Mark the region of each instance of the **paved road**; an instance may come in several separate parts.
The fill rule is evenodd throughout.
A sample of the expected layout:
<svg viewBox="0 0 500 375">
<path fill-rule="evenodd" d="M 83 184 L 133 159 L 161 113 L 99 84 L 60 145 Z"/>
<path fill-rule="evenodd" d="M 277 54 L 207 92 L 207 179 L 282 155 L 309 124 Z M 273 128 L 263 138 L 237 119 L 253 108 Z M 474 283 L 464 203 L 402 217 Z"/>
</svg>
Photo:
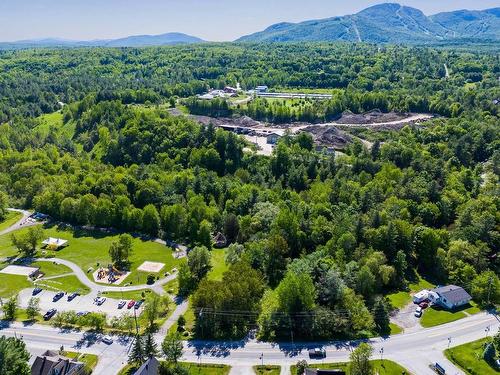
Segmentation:
<svg viewBox="0 0 500 375">
<path fill-rule="evenodd" d="M 19 229 L 23 227 L 30 226 L 36 224 L 36 222 L 32 223 L 26 221 L 31 214 L 31 212 L 25 210 L 12 208 L 8 208 L 9 211 L 18 212 L 22 214 L 23 215 L 21 219 L 9 227 L 0 232 L 0 236 L 14 231 Z"/>
<path fill-rule="evenodd" d="M 404 366 L 415 375 L 436 375 L 429 369 L 428 365 L 437 361 L 444 366 L 448 374 L 463 374 L 445 359 L 442 353 L 448 346 L 448 338 L 451 337 L 451 347 L 485 337 L 485 327 L 490 327 L 492 334 L 500 328 L 498 316 L 485 313 L 480 313 L 458 321 L 413 333 L 396 335 L 388 338 L 377 338 L 370 340 L 377 358 L 380 349 L 384 347 L 384 357 L 395 361 Z M 264 343 L 252 340 L 245 342 L 196 342 L 185 343 L 184 361 L 227 364 L 246 372 L 253 365 L 260 364 L 260 355 L 264 353 L 264 364 L 274 364 L 288 367 L 301 359 L 305 359 L 311 364 L 319 362 L 308 358 L 307 348 L 320 346 L 319 342 L 306 345 L 297 344 L 276 344 Z M 97 354 L 101 356 L 94 375 L 109 375 L 116 374 L 126 361 L 131 340 L 126 338 L 118 339 L 111 345 L 107 346 L 99 341 L 99 335 L 95 335 L 78 332 L 67 332 L 43 325 L 24 326 L 20 323 L 14 323 L 9 327 L 0 329 L 0 334 L 8 336 L 21 335 L 30 350 L 57 349 L 63 344 L 67 350 L 76 350 L 86 353 Z M 346 361 L 356 342 L 338 342 L 324 346 L 327 353 L 326 362 Z M 160 343 L 164 335 L 160 333 L 155 337 Z"/>
</svg>

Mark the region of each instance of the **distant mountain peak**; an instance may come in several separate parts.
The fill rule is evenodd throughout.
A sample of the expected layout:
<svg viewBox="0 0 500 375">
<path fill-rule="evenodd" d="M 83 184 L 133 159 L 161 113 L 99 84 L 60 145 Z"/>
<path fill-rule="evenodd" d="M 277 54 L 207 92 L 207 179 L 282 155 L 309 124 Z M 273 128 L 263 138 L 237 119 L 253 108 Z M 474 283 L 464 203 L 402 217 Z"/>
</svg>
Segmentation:
<svg viewBox="0 0 500 375">
<path fill-rule="evenodd" d="M 270 26 L 263 31 L 242 37 L 237 41 L 264 42 L 307 41 L 361 41 L 379 43 L 433 43 L 442 41 L 459 39 L 494 40 L 500 39 L 500 8 L 496 8 L 479 11 L 464 10 L 442 13 L 427 17 L 421 10 L 396 3 L 381 3 L 365 9 L 355 14 L 318 20 L 314 20 L 297 23 L 289 23 L 285 22 Z"/>
</svg>

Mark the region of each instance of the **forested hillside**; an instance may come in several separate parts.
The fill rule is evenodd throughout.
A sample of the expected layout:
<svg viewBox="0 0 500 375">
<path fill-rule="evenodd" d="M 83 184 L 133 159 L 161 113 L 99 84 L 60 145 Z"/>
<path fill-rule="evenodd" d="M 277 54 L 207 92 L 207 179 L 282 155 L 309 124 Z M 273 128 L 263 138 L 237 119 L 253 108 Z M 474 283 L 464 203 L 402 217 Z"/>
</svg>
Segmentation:
<svg viewBox="0 0 500 375">
<path fill-rule="evenodd" d="M 205 337 L 240 337 L 257 323 L 263 338 L 288 337 L 292 329 L 298 339 L 353 337 L 387 332 L 389 306 L 383 295 L 404 289 L 419 273 L 440 283 L 449 282 L 464 286 L 479 304 L 500 300 L 498 250 L 500 147 L 498 108 L 500 63 L 496 54 L 414 48 L 312 44 L 267 46 L 217 45 L 113 50 L 104 49 L 6 52 L 0 55 L 0 188 L 8 195 L 11 205 L 33 208 L 64 222 L 99 226 L 163 237 L 196 247 L 179 272 L 180 293 L 191 294 L 194 308 L 206 312 L 197 316 L 196 334 Z M 185 117 L 169 115 L 167 108 L 209 88 L 238 83 L 249 88 L 259 84 L 287 88 L 326 88 L 338 95 L 321 110 L 325 111 L 337 101 L 342 109 L 361 112 L 368 109 L 429 111 L 445 115 L 419 127 L 407 127 L 368 148 L 357 142 L 348 147 L 344 156 L 316 152 L 310 135 L 283 136 L 269 158 L 244 151 L 247 141 L 232 133 L 195 123 Z M 216 232 L 224 233 L 230 245 L 227 251 L 228 270 L 221 281 L 207 280 L 207 267 L 200 267 Z M 449 78 L 445 78 L 444 63 L 452 70 Z M 60 101 L 67 104 L 55 114 Z"/>
</svg>

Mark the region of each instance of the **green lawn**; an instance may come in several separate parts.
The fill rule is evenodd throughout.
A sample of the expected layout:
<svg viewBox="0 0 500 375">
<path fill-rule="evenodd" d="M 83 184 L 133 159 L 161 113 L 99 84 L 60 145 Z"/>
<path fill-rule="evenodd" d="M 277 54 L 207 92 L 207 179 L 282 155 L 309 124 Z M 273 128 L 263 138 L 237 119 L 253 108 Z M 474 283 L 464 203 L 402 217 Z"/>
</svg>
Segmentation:
<svg viewBox="0 0 500 375">
<path fill-rule="evenodd" d="M 16 275 L 0 274 L 0 298 L 8 298 L 14 295 L 19 293 L 22 289 L 29 288 L 33 286 L 32 282 L 25 276 Z"/>
<path fill-rule="evenodd" d="M 53 256 L 72 261 L 81 267 L 85 272 L 90 268 L 96 269 L 98 265 L 103 266 L 107 266 L 110 262 L 108 251 L 111 244 L 119 236 L 115 235 L 110 235 L 97 231 L 73 231 L 72 229 L 62 230 L 56 227 L 44 228 L 44 237 L 53 237 L 65 239 L 69 241 L 69 245 L 58 251 L 41 251 L 40 254 L 47 257 Z M 178 267 L 181 261 L 174 258 L 171 249 L 163 245 L 150 241 L 144 241 L 134 237 L 133 244 L 133 253 L 130 259 L 131 264 L 130 267 L 131 273 L 121 286 L 128 284 L 134 285 L 141 284 L 145 284 L 147 280 L 148 272 L 140 272 L 136 270 L 145 260 L 164 263 L 164 268 L 155 276 L 163 277 L 166 272 L 171 272 L 172 269 Z M 12 256 L 17 253 L 10 240 L 10 235 L 0 236 L 0 257 Z M 86 275 L 92 280 L 91 272 Z M 18 231 L 21 233 L 27 229 L 22 229 Z"/>
<path fill-rule="evenodd" d="M 228 266 L 225 262 L 225 249 L 215 249 L 211 251 L 212 256 L 211 257 L 212 270 L 208 274 L 208 279 L 216 281 L 221 281 L 224 273 L 228 268 Z"/>
<path fill-rule="evenodd" d="M 402 332 L 403 332 L 403 328 L 393 323 L 390 323 L 390 327 L 391 331 L 390 334 L 393 335 L 398 334 Z"/>
<path fill-rule="evenodd" d="M 34 262 L 29 266 L 35 267 L 39 267 L 41 272 L 44 274 L 44 277 L 51 277 L 70 273 L 74 272 L 71 269 L 63 265 L 59 264 L 55 264 L 52 262 L 43 262 L 37 261 L 39 262 Z"/>
<path fill-rule="evenodd" d="M 225 365 L 211 364 L 200 364 L 185 362 L 178 363 L 183 367 L 188 370 L 188 375 L 225 375 L 229 374 L 230 367 Z M 131 365 L 126 365 L 117 375 L 132 375 L 138 369 Z"/>
<path fill-rule="evenodd" d="M 445 350 L 446 357 L 461 368 L 468 374 L 473 375 L 480 375 L 499 374 L 500 372 L 492 368 L 482 357 L 484 343 L 488 340 L 492 340 L 486 338 Z"/>
<path fill-rule="evenodd" d="M 75 275 L 69 275 L 47 280 L 39 280 L 35 283 L 43 289 L 47 289 L 55 291 L 62 291 L 70 293 L 74 292 L 78 292 L 83 295 L 84 294 L 88 294 L 90 291 L 90 289 L 81 283 Z"/>
<path fill-rule="evenodd" d="M 7 215 L 4 221 L 0 222 L 0 231 L 4 230 L 8 228 L 12 225 L 14 224 L 22 218 L 22 214 L 18 212 L 12 211 L 8 211 Z"/>
<path fill-rule="evenodd" d="M 265 366 L 258 365 L 260 366 L 255 366 L 253 367 L 255 374 L 260 375 L 279 375 L 281 370 L 281 367 L 276 365 L 263 365 Z"/>
<path fill-rule="evenodd" d="M 396 363 L 389 360 L 372 360 L 371 363 L 373 364 L 375 372 L 381 375 L 400 375 L 404 372 L 406 374 L 411 374 L 410 372 Z M 314 364 L 313 368 L 328 369 L 340 369 L 345 370 L 348 375 L 349 375 L 348 363 L 332 363 L 318 364 Z M 296 366 L 291 366 L 291 375 L 297 375 L 297 371 Z"/>
<path fill-rule="evenodd" d="M 190 339 L 192 336 L 192 331 L 194 330 L 195 322 L 195 316 L 194 311 L 191 305 L 191 301 L 189 301 L 189 305 L 187 310 L 185 314 L 184 315 L 186 322 L 185 326 L 184 339 Z M 176 332 L 178 327 L 177 322 L 175 322 L 171 327 L 168 332 L 171 333 Z"/>
<path fill-rule="evenodd" d="M 468 315 L 472 315 L 480 311 L 479 307 L 473 302 L 472 302 L 464 308 L 452 311 L 445 310 L 438 307 L 430 307 L 425 310 L 420 320 L 421 325 L 426 328 L 435 326 L 451 322 L 467 317 Z"/>
<path fill-rule="evenodd" d="M 416 293 L 424 289 L 434 289 L 435 285 L 425 280 L 419 276 L 418 281 L 409 284 L 409 291 L 401 291 L 387 295 L 387 297 L 391 303 L 393 307 L 398 309 L 402 308 L 408 304 L 412 301 L 412 294 Z"/>
</svg>

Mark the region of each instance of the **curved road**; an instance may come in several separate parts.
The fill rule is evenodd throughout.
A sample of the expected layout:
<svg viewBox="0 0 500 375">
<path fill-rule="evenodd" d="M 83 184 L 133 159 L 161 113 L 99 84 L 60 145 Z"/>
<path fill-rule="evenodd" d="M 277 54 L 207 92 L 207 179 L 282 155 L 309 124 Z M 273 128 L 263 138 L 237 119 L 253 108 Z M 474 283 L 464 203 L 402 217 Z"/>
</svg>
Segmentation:
<svg viewBox="0 0 500 375">
<path fill-rule="evenodd" d="M 26 223 L 26 219 L 31 215 L 31 212 L 25 210 L 12 208 L 8 208 L 9 211 L 18 212 L 22 214 L 23 215 L 21 219 L 9 227 L 0 232 L 0 235 L 3 235 L 12 232 L 21 228 L 22 227 L 24 227 L 36 224 L 37 223 Z"/>
<path fill-rule="evenodd" d="M 150 285 L 146 284 L 143 284 L 131 286 L 115 286 L 96 283 L 88 278 L 85 272 L 76 264 L 70 261 L 58 258 L 37 258 L 36 261 L 43 262 L 50 262 L 63 265 L 71 269 L 78 279 L 93 292 L 100 292 L 107 291 L 105 292 L 119 291 L 117 292 L 135 291 L 145 289 L 151 289 L 159 294 L 163 294 L 165 293 L 162 286 L 173 280 L 177 277 L 177 272 L 171 275 L 161 279 Z"/>
</svg>

